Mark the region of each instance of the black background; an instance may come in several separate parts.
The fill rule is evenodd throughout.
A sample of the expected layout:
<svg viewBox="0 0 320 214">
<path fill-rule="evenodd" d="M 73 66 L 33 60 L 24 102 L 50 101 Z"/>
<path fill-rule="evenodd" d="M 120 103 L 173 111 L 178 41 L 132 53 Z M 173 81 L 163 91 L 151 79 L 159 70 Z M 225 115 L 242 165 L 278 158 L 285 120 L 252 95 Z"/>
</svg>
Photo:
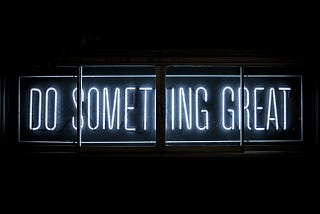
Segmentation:
<svg viewBox="0 0 320 214">
<path fill-rule="evenodd" d="M 228 2 L 224 5 L 215 3 L 201 4 L 150 2 L 139 3 L 135 2 L 104 3 L 93 7 L 87 2 L 79 8 L 79 2 L 68 5 L 55 2 L 47 2 L 32 4 L 15 2 L 10 8 L 2 7 L 1 24 L 2 50 L 5 67 L 16 66 L 23 64 L 50 64 L 52 58 L 59 56 L 85 56 L 96 55 L 101 49 L 116 55 L 120 49 L 123 55 L 147 55 L 142 50 L 158 50 L 169 49 L 186 50 L 190 49 L 211 50 L 222 50 L 227 56 L 228 50 L 250 50 L 271 56 L 282 56 L 293 55 L 315 66 L 319 55 L 318 6 L 291 2 L 282 3 L 260 2 L 255 5 L 237 5 L 233 2 Z M 10 153 L 1 154 L 2 178 L 1 185 L 7 187 L 4 195 L 15 207 L 33 194 L 37 196 L 25 208 L 40 207 L 58 194 L 58 199 L 51 205 L 71 204 L 75 208 L 86 197 L 94 201 L 96 205 L 91 206 L 89 211 L 106 202 L 101 199 L 107 196 L 116 200 L 123 208 L 124 195 L 137 200 L 136 194 L 141 193 L 143 186 L 147 189 L 144 196 L 152 194 L 158 196 L 152 204 L 161 210 L 169 204 L 178 205 L 181 198 L 187 198 L 190 205 L 198 199 L 202 202 L 202 206 L 197 207 L 195 211 L 199 211 L 206 205 L 211 208 L 215 206 L 217 201 L 226 206 L 218 207 L 227 210 L 230 206 L 237 210 L 246 207 L 263 210 L 280 205 L 280 211 L 295 210 L 305 211 L 319 207 L 314 203 L 319 192 L 318 155 L 308 156 L 283 155 L 270 157 L 232 158 L 105 158 L 98 157 L 80 158 L 65 156 L 34 156 L 25 158 L 17 157 Z M 149 201 L 142 204 L 142 209 L 147 207 Z M 181 208 L 187 208 L 186 203 L 181 203 Z M 136 208 L 141 201 L 130 206 Z M 209 196 L 220 199 L 213 201 Z"/>
<path fill-rule="evenodd" d="M 53 56 L 80 56 L 97 55 L 99 50 L 123 50 L 129 52 L 135 50 L 193 49 L 210 50 L 228 50 L 232 49 L 241 50 L 254 50 L 258 52 L 271 53 L 276 50 L 280 50 L 283 55 L 288 54 L 303 56 L 308 56 L 316 54 L 319 43 L 318 38 L 317 25 L 319 16 L 313 4 L 275 3 L 250 4 L 236 3 L 195 4 L 187 3 L 179 4 L 153 3 L 111 3 L 104 5 L 82 4 L 35 4 L 29 3 L 14 5 L 2 14 L 2 36 L 4 36 L 3 45 L 8 48 L 15 58 L 19 57 L 31 59 L 45 63 Z"/>
</svg>

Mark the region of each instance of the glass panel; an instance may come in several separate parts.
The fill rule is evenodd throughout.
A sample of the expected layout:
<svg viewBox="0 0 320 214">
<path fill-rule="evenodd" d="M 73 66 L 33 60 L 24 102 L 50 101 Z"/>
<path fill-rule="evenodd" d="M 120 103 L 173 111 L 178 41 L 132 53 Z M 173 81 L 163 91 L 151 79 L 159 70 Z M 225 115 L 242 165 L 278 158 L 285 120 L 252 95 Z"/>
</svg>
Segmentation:
<svg viewBox="0 0 320 214">
<path fill-rule="evenodd" d="M 247 145 L 276 144 L 291 142 L 298 142 L 303 140 L 303 105 L 302 82 L 302 75 L 295 71 L 288 68 L 280 67 L 246 67 L 245 72 L 244 111 L 244 124 L 245 142 Z"/>
<path fill-rule="evenodd" d="M 239 114 L 239 97 L 238 90 L 240 86 L 240 67 L 224 67 L 202 66 L 168 66 L 166 69 L 166 145 L 239 145 L 240 141 L 240 132 L 238 120 Z"/>
<path fill-rule="evenodd" d="M 155 107 L 156 83 L 155 66 L 85 66 L 83 69 L 83 120 L 82 145 L 125 145 L 129 146 L 136 145 L 146 146 L 155 145 L 155 139 L 156 115 Z"/>
<path fill-rule="evenodd" d="M 76 129 L 74 128 L 76 125 L 76 103 L 72 92 L 77 86 L 77 67 L 60 67 L 48 70 L 49 69 L 34 68 L 25 75 L 21 73 L 19 76 L 18 96 L 19 94 L 18 105 L 18 142 L 44 143 L 69 143 L 76 142 Z"/>
</svg>

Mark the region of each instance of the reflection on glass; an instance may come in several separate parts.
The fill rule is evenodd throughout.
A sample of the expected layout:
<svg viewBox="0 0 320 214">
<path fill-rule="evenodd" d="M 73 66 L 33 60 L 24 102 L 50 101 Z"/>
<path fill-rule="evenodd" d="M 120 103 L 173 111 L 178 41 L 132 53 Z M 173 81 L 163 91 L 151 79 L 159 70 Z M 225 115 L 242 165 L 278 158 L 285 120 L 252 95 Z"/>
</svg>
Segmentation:
<svg viewBox="0 0 320 214">
<path fill-rule="evenodd" d="M 175 144 L 216 145 L 239 145 L 240 139 L 240 132 L 238 120 L 239 110 L 239 94 L 238 94 L 240 83 L 239 67 L 214 67 L 192 66 L 169 66 L 166 70 L 166 143 L 171 145 Z"/>
<path fill-rule="evenodd" d="M 19 124 L 18 137 L 20 142 L 61 142 L 65 143 L 76 142 L 76 132 L 74 129 L 74 119 L 76 116 L 76 102 L 72 102 L 74 97 L 73 91 L 76 87 L 76 77 L 72 76 L 23 76 L 19 78 Z"/>
<path fill-rule="evenodd" d="M 252 143 L 265 142 L 301 141 L 303 137 L 302 134 L 302 77 L 298 75 L 249 75 L 245 77 L 245 87 L 247 88 L 246 99 L 246 105 L 244 109 L 245 129 L 245 140 L 247 143 L 252 142 Z"/>
<path fill-rule="evenodd" d="M 98 144 L 118 145 L 120 144 L 133 145 L 137 144 L 142 145 L 155 145 L 155 129 L 156 125 L 155 106 L 156 102 L 155 75 L 155 66 L 91 66 L 89 67 L 84 67 L 84 71 L 82 80 L 83 84 L 83 100 L 82 117 L 83 121 L 82 142 L 89 145 Z"/>
</svg>

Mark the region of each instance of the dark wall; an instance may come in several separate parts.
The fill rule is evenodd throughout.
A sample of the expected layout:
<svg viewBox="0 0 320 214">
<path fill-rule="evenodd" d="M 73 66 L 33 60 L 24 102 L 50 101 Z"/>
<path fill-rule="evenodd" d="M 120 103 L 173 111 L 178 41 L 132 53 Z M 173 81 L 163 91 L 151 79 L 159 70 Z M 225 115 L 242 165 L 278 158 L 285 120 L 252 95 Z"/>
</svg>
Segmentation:
<svg viewBox="0 0 320 214">
<path fill-rule="evenodd" d="M 136 3 L 128 4 L 116 3 L 92 7 L 88 5 L 81 6 L 53 4 L 36 6 L 28 5 L 25 10 L 23 6 L 13 8 L 8 15 L 4 15 L 3 36 L 6 38 L 3 43 L 10 51 L 14 59 L 28 58 L 46 62 L 54 56 L 81 56 L 97 54 L 97 50 L 125 50 L 200 49 L 204 50 L 215 49 L 258 50 L 268 52 L 275 50 L 281 50 L 283 54 L 304 55 L 315 55 L 319 46 L 317 26 L 318 14 L 316 10 L 312 5 L 296 4 L 267 4 L 245 5 L 229 4 L 197 5 L 185 3 L 181 5 L 167 4 L 140 4 Z"/>
</svg>

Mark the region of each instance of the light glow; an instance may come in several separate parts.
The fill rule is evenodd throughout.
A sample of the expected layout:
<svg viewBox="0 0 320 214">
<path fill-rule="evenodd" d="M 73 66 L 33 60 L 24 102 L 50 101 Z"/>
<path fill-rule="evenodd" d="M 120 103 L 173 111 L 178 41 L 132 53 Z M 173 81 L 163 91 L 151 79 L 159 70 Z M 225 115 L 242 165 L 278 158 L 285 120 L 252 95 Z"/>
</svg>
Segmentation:
<svg viewBox="0 0 320 214">
<path fill-rule="evenodd" d="M 46 129 L 51 131 L 55 129 L 56 127 L 57 110 L 57 90 L 55 88 L 51 87 L 52 88 L 47 89 L 46 93 L 45 102 L 45 125 Z M 50 128 L 48 124 L 48 110 L 49 112 L 48 100 L 49 92 L 52 91 L 54 92 L 54 107 L 53 126 Z"/>
<path fill-rule="evenodd" d="M 128 110 L 132 110 L 135 108 L 132 106 L 128 106 L 128 94 L 129 90 L 136 90 L 136 88 L 134 87 L 127 87 L 125 90 L 125 130 L 131 131 L 135 131 L 137 129 L 134 127 L 130 127 L 129 129 L 128 124 Z"/>
<path fill-rule="evenodd" d="M 92 130 L 94 130 L 98 128 L 99 124 L 99 90 L 97 88 L 93 87 L 89 89 L 88 94 L 88 127 Z M 96 124 L 93 128 L 91 125 L 91 92 L 94 91 L 96 92 L 96 100 L 97 104 L 96 109 Z"/>
<path fill-rule="evenodd" d="M 231 92 L 231 101 L 234 102 L 234 92 L 232 88 L 228 86 L 224 88 L 222 92 L 222 124 L 224 129 L 229 130 L 234 129 L 234 110 L 232 109 L 227 109 L 228 112 L 231 113 L 232 121 L 232 125 L 229 127 L 228 128 L 225 124 L 225 96 L 226 90 L 230 90 Z"/>
<path fill-rule="evenodd" d="M 250 131 L 251 130 L 250 123 L 250 113 L 248 108 L 250 104 L 249 95 L 249 91 L 245 86 L 244 88 L 244 95 L 242 96 L 246 97 L 246 101 L 244 105 L 244 106 L 243 110 L 246 111 L 247 121 L 247 127 Z M 240 87 L 238 91 L 239 103 L 239 129 L 241 129 L 241 123 L 240 125 L 241 121 L 240 119 L 241 117 L 241 89 Z M 246 96 L 245 95 L 246 93 Z"/>
<path fill-rule="evenodd" d="M 283 98 L 284 105 L 283 103 L 284 114 L 283 125 L 284 123 L 283 128 L 285 131 L 287 127 L 287 100 L 286 91 L 290 91 L 292 89 L 290 88 L 278 87 L 280 88 L 278 89 L 283 91 L 284 100 Z"/>
<path fill-rule="evenodd" d="M 115 117 L 115 112 L 117 108 L 117 130 L 119 130 L 120 126 L 120 89 L 118 88 L 115 89 L 114 96 L 112 113 L 111 117 L 110 115 L 110 105 L 108 88 L 104 88 L 103 91 L 103 128 L 105 131 L 106 125 L 105 127 L 106 109 L 106 105 L 107 107 L 108 125 L 109 130 L 113 129 L 114 125 Z"/>
<path fill-rule="evenodd" d="M 183 107 L 186 121 L 187 127 L 187 129 L 191 129 L 192 127 L 192 94 L 192 90 L 189 86 L 189 113 L 188 115 L 186 102 L 185 97 L 185 93 L 183 88 L 180 88 L 179 91 L 179 128 L 181 131 L 182 127 L 182 104 L 183 102 Z"/>
<path fill-rule="evenodd" d="M 157 109 L 156 106 L 157 108 L 156 99 L 157 101 L 156 96 L 156 90 L 155 88 L 154 99 L 154 130 L 156 130 L 156 111 Z"/>
<path fill-rule="evenodd" d="M 199 126 L 199 111 L 198 113 L 199 105 L 199 101 L 198 103 L 199 97 L 199 92 L 201 89 L 204 93 L 204 100 L 206 103 L 208 98 L 207 91 L 204 87 L 200 87 L 196 89 L 196 93 L 195 96 L 196 104 L 195 109 L 196 107 L 196 127 L 200 130 L 207 130 L 208 128 L 208 111 L 203 109 L 201 109 L 201 113 L 204 113 L 205 115 L 205 125 L 202 127 Z"/>
<path fill-rule="evenodd" d="M 269 93 L 268 111 L 267 124 L 267 128 L 265 129 L 269 130 L 270 122 L 270 120 L 275 121 L 276 126 L 276 130 L 278 130 L 278 122 L 277 107 L 275 95 L 275 90 L 274 88 L 270 88 Z M 271 109 L 271 100 L 273 100 L 274 116 L 276 117 L 272 118 L 270 117 Z"/>
<path fill-rule="evenodd" d="M 257 91 L 263 91 L 264 89 L 264 87 L 258 87 L 254 89 L 254 124 L 255 130 L 265 130 L 265 128 L 263 127 L 257 127 L 257 110 L 263 110 L 263 107 L 261 106 L 257 106 Z"/>
<path fill-rule="evenodd" d="M 29 117 L 29 129 L 32 130 L 38 130 L 40 128 L 41 124 L 41 103 L 42 95 L 41 90 L 40 90 L 37 88 L 32 88 L 30 91 L 30 97 L 29 104 L 30 102 Z M 35 127 L 33 127 L 33 108 L 32 110 L 33 104 L 33 93 L 36 92 L 38 93 L 39 100 L 38 105 L 38 125 Z"/>
<path fill-rule="evenodd" d="M 73 97 L 73 102 L 75 106 L 76 110 L 77 108 L 77 93 L 76 95 L 77 91 L 77 88 L 75 88 L 72 93 Z M 75 130 L 77 130 L 77 124 L 75 122 L 75 118 L 73 115 L 72 120 L 72 125 Z M 83 116 L 81 113 L 81 122 L 80 120 L 81 125 L 81 129 L 83 128 L 84 122 Z M 82 88 L 81 95 L 81 101 L 84 102 L 84 92 Z"/>
<path fill-rule="evenodd" d="M 171 115 L 171 129 L 174 130 L 175 123 L 174 122 L 175 111 L 173 110 L 175 110 L 175 106 L 174 102 L 175 102 L 174 88 L 172 88 L 171 94 L 172 92 L 171 101 L 171 112 L 172 110 Z"/>
<path fill-rule="evenodd" d="M 144 123 L 143 127 L 145 131 L 146 130 L 147 124 L 146 125 L 147 117 L 147 91 L 149 91 L 153 89 L 149 87 L 141 87 L 143 88 L 139 88 L 139 90 L 143 90 L 144 92 L 144 118 L 143 125 Z"/>
</svg>

